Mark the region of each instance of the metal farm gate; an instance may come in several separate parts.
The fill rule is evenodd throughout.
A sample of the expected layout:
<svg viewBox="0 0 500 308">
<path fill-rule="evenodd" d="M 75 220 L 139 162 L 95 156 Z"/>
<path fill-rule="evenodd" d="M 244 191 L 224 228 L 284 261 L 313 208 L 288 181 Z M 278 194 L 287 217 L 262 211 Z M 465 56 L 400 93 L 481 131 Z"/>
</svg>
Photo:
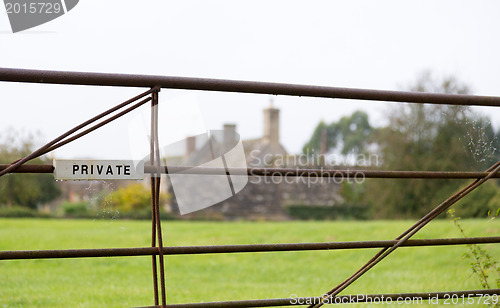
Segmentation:
<svg viewBox="0 0 500 308">
<path fill-rule="evenodd" d="M 338 295 L 342 291 L 390 254 L 400 247 L 500 243 L 500 237 L 452 238 L 411 240 L 413 235 L 459 200 L 490 178 L 499 178 L 500 161 L 483 172 L 388 171 L 301 169 L 251 168 L 239 170 L 242 174 L 262 176 L 276 175 L 302 177 L 324 177 L 347 176 L 362 171 L 367 178 L 472 179 L 471 183 L 448 198 L 393 240 L 376 241 L 272 244 L 174 247 L 163 246 L 159 205 L 160 178 L 154 174 L 170 172 L 165 166 L 161 166 L 158 139 L 158 107 L 158 97 L 161 89 L 179 89 L 315 97 L 435 104 L 488 106 L 500 106 L 500 97 L 420 93 L 327 87 L 257 82 L 157 76 L 70 72 L 13 69 L 0 68 L 0 82 L 12 82 L 147 88 L 148 90 L 84 122 L 51 141 L 29 155 L 7 165 L 0 165 L 0 176 L 10 173 L 53 173 L 53 165 L 23 165 L 27 162 L 73 141 L 103 126 L 151 101 L 151 127 L 150 164 L 144 167 L 146 173 L 151 173 L 152 213 L 151 247 L 94 249 L 19 251 L 0 251 L 0 260 L 63 258 L 84 258 L 130 256 L 152 256 L 152 264 L 154 299 L 154 307 L 262 307 L 294 305 L 289 298 L 177 304 L 166 305 L 165 256 L 172 255 L 264 252 L 377 248 L 381 249 L 369 261 L 350 277 L 319 297 L 302 298 L 314 302 L 308 307 L 321 307 L 329 298 L 331 302 L 339 302 L 358 295 Z M 383 294 L 364 295 L 364 301 L 386 298 L 417 297 L 424 299 L 456 296 L 477 297 L 485 295 L 500 295 L 500 289 L 421 293 Z M 197 173 L 215 174 L 213 168 L 205 168 Z"/>
</svg>

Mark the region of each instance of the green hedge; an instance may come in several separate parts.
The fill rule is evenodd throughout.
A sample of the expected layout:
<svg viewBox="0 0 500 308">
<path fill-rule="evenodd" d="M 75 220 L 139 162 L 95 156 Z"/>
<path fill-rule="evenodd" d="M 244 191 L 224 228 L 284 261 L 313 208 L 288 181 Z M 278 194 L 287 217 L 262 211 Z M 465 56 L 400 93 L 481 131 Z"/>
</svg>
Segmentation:
<svg viewBox="0 0 500 308">
<path fill-rule="evenodd" d="M 329 206 L 313 206 L 300 205 L 296 206 L 290 206 L 287 208 L 289 216 L 293 219 L 304 220 L 337 220 L 344 219 L 365 220 L 369 218 L 369 214 L 366 206 L 362 205 L 351 205 Z"/>
<path fill-rule="evenodd" d="M 84 202 L 76 202 L 74 203 L 66 202 L 60 205 L 63 211 L 63 215 L 64 217 L 73 218 L 87 218 L 87 217 L 95 215 L 95 212 L 88 203 Z"/>
<path fill-rule="evenodd" d="M 0 206 L 0 217 L 15 218 L 24 218 L 22 217 L 28 218 L 32 217 L 45 218 L 49 218 L 50 214 L 40 212 L 36 210 L 27 207 L 17 206 L 8 207 L 6 206 Z"/>
<path fill-rule="evenodd" d="M 151 209 L 135 210 L 125 212 L 121 212 L 113 210 L 107 212 L 102 210 L 97 211 L 87 203 L 83 202 L 71 203 L 67 202 L 60 205 L 62 210 L 58 213 L 44 213 L 27 207 L 17 206 L 8 207 L 6 206 L 0 206 L 0 217 L 11 218 L 64 218 L 99 219 L 121 219 L 144 220 L 151 220 Z M 161 210 L 160 215 L 163 220 L 169 220 L 176 219 L 174 215 Z"/>
</svg>

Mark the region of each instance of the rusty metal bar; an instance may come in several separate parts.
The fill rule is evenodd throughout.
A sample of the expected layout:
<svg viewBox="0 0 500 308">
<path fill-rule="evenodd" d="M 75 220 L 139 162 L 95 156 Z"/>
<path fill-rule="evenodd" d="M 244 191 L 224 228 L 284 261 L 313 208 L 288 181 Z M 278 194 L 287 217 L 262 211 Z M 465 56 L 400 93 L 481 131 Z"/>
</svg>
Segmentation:
<svg viewBox="0 0 500 308">
<path fill-rule="evenodd" d="M 376 90 L 305 85 L 278 83 L 247 81 L 163 76 L 143 75 L 98 73 L 57 71 L 0 68 L 0 81 L 13 82 L 36 83 L 81 85 L 130 87 L 152 87 L 159 86 L 164 88 L 194 90 L 264 94 L 315 97 L 350 99 L 382 101 L 419 103 L 461 105 L 500 106 L 500 97 L 413 92 Z"/>
<path fill-rule="evenodd" d="M 8 173 L 53 173 L 54 171 L 54 167 L 55 166 L 46 164 L 47 165 L 41 165 L 37 164 L 39 165 L 22 165 L 17 168 L 11 172 Z M 8 167 L 10 165 L 3 164 L 1 165 L 0 166 L 0 171 L 2 171 Z"/>
<path fill-rule="evenodd" d="M 233 245 L 203 246 L 189 246 L 163 247 L 163 255 L 185 255 L 231 253 L 274 252 L 301 251 L 334 250 L 359 249 L 379 248 L 390 247 L 398 242 L 395 240 L 381 240 L 379 241 L 361 241 L 339 242 L 299 243 L 255 244 Z M 39 259 L 64 258 L 112 257 L 135 256 L 155 256 L 159 254 L 158 247 L 140 247 L 138 248 L 115 248 L 93 249 L 51 250 L 13 251 L 0 251 L 0 260 Z M 476 244 L 487 244 L 500 243 L 500 237 L 472 237 L 468 238 L 426 239 L 409 240 L 402 247 L 445 246 Z"/>
<path fill-rule="evenodd" d="M 151 201 L 152 219 L 152 230 L 151 247 L 154 247 L 155 251 L 159 251 L 156 245 L 156 233 L 157 235 L 156 227 L 157 223 L 156 210 L 155 199 L 156 201 L 156 185 L 155 175 L 151 173 L 150 180 Z M 151 109 L 151 120 L 150 143 L 150 164 L 153 165 L 155 160 L 154 152 L 155 154 L 154 131 L 155 127 L 153 122 L 154 114 L 154 107 L 157 103 L 153 96 L 151 98 L 152 102 Z M 158 281 L 157 258 L 155 253 L 152 257 L 152 271 L 153 277 L 154 299 L 155 305 L 159 305 L 159 292 Z"/>
<path fill-rule="evenodd" d="M 358 170 L 326 169 L 304 169 L 282 168 L 231 168 L 231 175 L 267 176 L 289 176 L 298 177 L 302 176 L 313 177 L 325 177 L 344 178 L 348 177 L 353 179 L 357 176 L 367 178 L 396 178 L 419 179 L 479 179 L 487 176 L 488 172 L 454 171 L 399 171 L 377 170 Z M 160 166 L 161 172 L 166 174 L 171 173 L 196 174 L 220 174 L 220 168 L 202 167 L 184 167 L 178 166 L 172 167 Z M 22 165 L 11 173 L 54 173 L 54 166 L 48 165 Z M 145 173 L 155 173 L 158 167 L 154 166 L 150 166 L 146 165 L 144 168 Z M 0 165 L 0 172 L 9 166 L 7 165 Z M 500 178 L 500 173 L 493 175 L 493 178 Z"/>
<path fill-rule="evenodd" d="M 457 298 L 467 304 L 468 297 L 483 297 L 486 295 L 500 295 L 500 289 L 483 289 L 479 290 L 454 291 L 438 292 L 403 293 L 381 294 L 365 294 L 341 295 L 331 299 L 324 299 L 321 297 L 296 297 L 273 299 L 245 300 L 235 301 L 210 302 L 202 303 L 175 304 L 167 305 L 168 308 L 197 308 L 202 307 L 225 308 L 250 307 L 263 307 L 286 306 L 306 306 L 305 302 L 311 303 L 324 301 L 328 301 L 334 304 L 344 305 L 352 303 L 370 303 L 379 304 L 388 302 L 394 304 L 400 303 L 404 305 L 421 304 L 429 303 L 430 300 L 447 299 Z M 149 307 L 139 307 L 142 308 L 156 308 L 160 306 L 151 306 Z M 477 304 L 475 300 L 473 304 Z"/>
<path fill-rule="evenodd" d="M 164 263 L 163 244 L 161 223 L 159 199 L 160 191 L 160 187 L 161 173 L 159 172 L 161 159 L 160 156 L 159 140 L 158 121 L 158 110 L 159 106 L 158 102 L 158 91 L 152 93 L 151 116 L 151 140 L 152 146 L 150 147 L 154 150 L 152 154 L 153 160 L 151 161 L 151 165 L 155 164 L 157 168 L 156 172 L 152 176 L 152 180 L 154 180 L 154 184 L 152 186 L 152 203 L 155 211 L 156 229 L 158 244 L 158 254 L 160 266 L 160 285 L 162 301 L 162 307 L 166 307 L 166 301 L 167 299 L 166 294 L 165 271 Z"/>
<path fill-rule="evenodd" d="M 158 276 L 156 254 L 153 252 L 157 252 L 158 250 L 156 246 L 156 212 L 154 202 L 153 203 L 155 193 L 154 192 L 154 187 L 155 185 L 153 177 L 151 177 L 151 195 L 152 203 L 151 201 L 152 217 L 152 230 L 151 245 L 153 253 L 151 253 L 152 257 L 152 269 L 153 281 L 154 299 L 155 305 L 159 304 L 158 280 Z"/>
<path fill-rule="evenodd" d="M 299 177 L 303 176 L 310 177 L 326 177 L 359 179 L 366 178 L 404 178 L 427 179 L 476 179 L 488 176 L 488 172 L 451 171 L 399 171 L 377 170 L 323 169 L 282 168 L 231 168 L 231 175 L 268 176 L 288 176 Z M 172 173 L 193 174 L 219 174 L 222 168 L 208 167 L 172 166 L 168 166 L 168 172 Z M 144 170 L 147 174 L 155 171 L 154 167 L 146 165 Z M 166 167 L 162 167 L 162 172 L 167 173 Z M 500 178 L 500 174 L 496 174 L 492 177 Z"/>
</svg>

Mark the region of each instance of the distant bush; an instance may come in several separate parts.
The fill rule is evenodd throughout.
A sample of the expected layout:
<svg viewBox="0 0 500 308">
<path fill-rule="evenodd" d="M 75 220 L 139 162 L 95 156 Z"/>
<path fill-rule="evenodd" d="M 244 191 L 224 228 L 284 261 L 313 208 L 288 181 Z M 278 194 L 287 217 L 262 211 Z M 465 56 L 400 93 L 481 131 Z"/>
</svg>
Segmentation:
<svg viewBox="0 0 500 308">
<path fill-rule="evenodd" d="M 133 210 L 126 212 L 120 213 L 119 217 L 124 219 L 141 220 L 151 220 L 152 214 L 152 213 L 151 209 L 143 209 L 141 210 Z M 172 220 L 176 218 L 170 213 L 160 210 L 160 216 L 162 220 Z"/>
<path fill-rule="evenodd" d="M 0 206 L 0 217 L 19 218 L 24 218 L 22 217 L 28 218 L 33 217 L 46 218 L 50 217 L 50 215 L 46 213 L 42 213 L 36 210 L 26 207 L 19 206 L 5 207 Z"/>
<path fill-rule="evenodd" d="M 108 215 L 103 215 L 89 204 L 84 202 L 64 202 L 59 207 L 63 210 L 58 213 L 44 213 L 27 207 L 17 206 L 8 207 L 0 205 L 0 217 L 11 218 L 70 218 L 93 219 L 107 219 L 112 218 Z M 121 212 L 114 210 L 113 219 L 149 220 L 151 220 L 152 215 L 151 208 L 146 209 L 138 209 Z M 161 209 L 160 212 L 160 216 L 162 220 L 172 220 L 177 218 L 174 215 Z"/>
<path fill-rule="evenodd" d="M 63 216 L 67 218 L 81 218 L 104 219 L 111 219 L 109 218 L 118 219 L 150 220 L 152 216 L 150 205 L 149 208 L 134 209 L 123 211 L 118 210 L 114 205 L 108 205 L 106 209 L 95 210 L 90 204 L 83 202 L 72 203 L 66 202 L 61 205 L 63 212 Z M 160 215 L 162 219 L 174 219 L 171 214 L 161 210 Z"/>
<path fill-rule="evenodd" d="M 92 210 L 90 204 L 89 204 L 85 202 L 77 202 L 73 203 L 69 202 L 66 202 L 60 205 L 63 210 L 63 213 L 64 217 L 75 218 L 80 218 L 91 217 L 95 215 L 95 211 Z"/>
<path fill-rule="evenodd" d="M 142 213 L 147 211 L 151 212 L 151 191 L 141 183 L 134 183 L 111 192 L 106 195 L 102 196 L 98 202 L 99 209 L 108 209 L 117 210 L 120 214 L 120 216 L 124 216 L 124 214 L 131 212 Z M 165 202 L 169 196 L 165 194 L 160 194 L 160 202 Z"/>
</svg>

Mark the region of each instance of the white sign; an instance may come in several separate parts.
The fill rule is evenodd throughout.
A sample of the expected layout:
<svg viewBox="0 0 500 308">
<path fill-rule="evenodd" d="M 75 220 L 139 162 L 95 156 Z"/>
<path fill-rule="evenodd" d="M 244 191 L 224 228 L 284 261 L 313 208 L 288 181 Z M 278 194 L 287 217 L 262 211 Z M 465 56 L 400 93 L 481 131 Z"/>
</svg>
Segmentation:
<svg viewBox="0 0 500 308">
<path fill-rule="evenodd" d="M 113 179 L 118 180 L 142 180 L 144 177 L 144 163 L 130 160 L 61 160 L 55 159 L 53 163 L 55 168 L 54 174 L 56 180 L 109 180 Z"/>
</svg>

